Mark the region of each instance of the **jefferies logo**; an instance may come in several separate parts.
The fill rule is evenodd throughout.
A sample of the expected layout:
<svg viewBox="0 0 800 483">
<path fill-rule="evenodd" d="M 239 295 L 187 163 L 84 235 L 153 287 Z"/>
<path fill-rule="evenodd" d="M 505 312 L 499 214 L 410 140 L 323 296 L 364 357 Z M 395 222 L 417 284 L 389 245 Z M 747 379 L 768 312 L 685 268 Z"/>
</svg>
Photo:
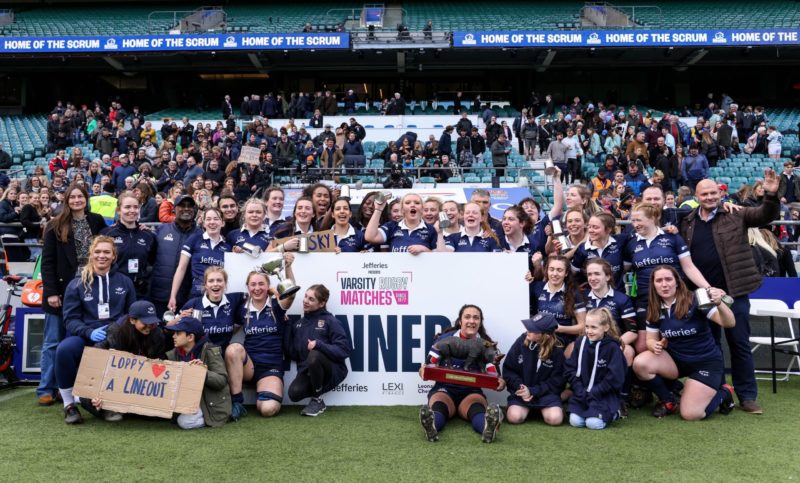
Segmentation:
<svg viewBox="0 0 800 483">
<path fill-rule="evenodd" d="M 389 382 L 383 382 L 382 385 L 382 395 L 401 396 L 404 394 L 403 383 Z"/>
<path fill-rule="evenodd" d="M 368 388 L 366 385 L 354 384 L 350 384 L 342 383 L 332 389 L 331 388 L 331 392 L 337 392 L 364 393 L 368 392 Z"/>
</svg>

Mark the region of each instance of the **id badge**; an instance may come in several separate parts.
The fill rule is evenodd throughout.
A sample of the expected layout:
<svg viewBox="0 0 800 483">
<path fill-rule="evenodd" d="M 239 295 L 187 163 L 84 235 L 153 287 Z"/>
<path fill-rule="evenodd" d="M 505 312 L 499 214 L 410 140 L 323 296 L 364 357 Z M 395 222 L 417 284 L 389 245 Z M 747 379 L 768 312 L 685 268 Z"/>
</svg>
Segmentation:
<svg viewBox="0 0 800 483">
<path fill-rule="evenodd" d="M 128 262 L 128 273 L 131 274 L 137 274 L 138 272 L 139 265 L 138 264 L 138 259 L 129 259 Z"/>
<path fill-rule="evenodd" d="M 103 320 L 110 318 L 110 308 L 108 303 L 101 303 L 103 304 L 98 304 L 98 319 Z"/>
</svg>

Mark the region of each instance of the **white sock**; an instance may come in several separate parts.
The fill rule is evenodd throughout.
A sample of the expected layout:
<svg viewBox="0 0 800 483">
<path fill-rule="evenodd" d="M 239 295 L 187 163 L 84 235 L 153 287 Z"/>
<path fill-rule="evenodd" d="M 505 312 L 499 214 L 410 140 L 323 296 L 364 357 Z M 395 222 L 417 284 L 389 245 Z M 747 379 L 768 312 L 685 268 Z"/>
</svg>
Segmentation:
<svg viewBox="0 0 800 483">
<path fill-rule="evenodd" d="M 73 394 L 73 388 L 68 388 L 66 389 L 59 389 L 59 393 L 60 393 L 63 401 L 64 407 L 68 406 L 75 403 L 75 400 Z"/>
</svg>

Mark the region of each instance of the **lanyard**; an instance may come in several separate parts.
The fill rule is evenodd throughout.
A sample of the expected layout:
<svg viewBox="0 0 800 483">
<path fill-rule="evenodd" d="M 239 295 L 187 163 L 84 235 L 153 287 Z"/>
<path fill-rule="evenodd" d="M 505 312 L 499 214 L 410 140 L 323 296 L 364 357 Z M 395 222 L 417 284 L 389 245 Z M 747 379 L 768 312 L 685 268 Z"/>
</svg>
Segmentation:
<svg viewBox="0 0 800 483">
<path fill-rule="evenodd" d="M 105 275 L 106 283 L 106 290 L 105 295 L 107 296 L 103 300 L 103 277 L 98 275 L 98 300 L 99 304 L 108 303 L 110 296 L 110 286 L 109 275 L 107 274 Z"/>
</svg>

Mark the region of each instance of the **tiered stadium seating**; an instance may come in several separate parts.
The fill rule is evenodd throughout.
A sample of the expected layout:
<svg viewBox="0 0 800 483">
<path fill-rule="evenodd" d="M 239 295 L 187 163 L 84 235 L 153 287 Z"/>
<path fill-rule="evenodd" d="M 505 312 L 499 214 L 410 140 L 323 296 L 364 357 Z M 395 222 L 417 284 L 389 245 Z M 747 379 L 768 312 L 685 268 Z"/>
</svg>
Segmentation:
<svg viewBox="0 0 800 483">
<path fill-rule="evenodd" d="M 571 2 L 521 3 L 506 1 L 485 3 L 443 2 L 428 2 L 421 0 L 405 0 L 402 7 L 407 11 L 406 22 L 411 30 L 421 29 L 429 19 L 433 21 L 434 29 L 453 30 L 512 30 L 573 28 L 579 26 L 579 14 L 585 2 Z M 734 0 L 722 4 L 711 1 L 682 1 L 645 2 L 641 5 L 658 5 L 660 12 L 654 8 L 640 8 L 635 11 L 635 21 L 646 28 L 683 29 L 732 28 L 784 28 L 796 26 L 800 20 L 800 4 L 790 1 L 775 1 L 753 2 Z"/>
<path fill-rule="evenodd" d="M 420 30 L 430 18 L 436 30 L 504 30 L 576 28 L 580 26 L 580 12 L 585 3 L 578 1 L 554 2 L 472 2 L 407 0 L 402 2 L 405 15 L 403 20 L 411 30 Z M 16 22 L 0 29 L 0 34 L 14 36 L 98 35 L 164 33 L 174 26 L 170 15 L 160 14 L 147 21 L 151 12 L 187 11 L 196 7 L 177 4 L 143 6 L 67 7 L 47 7 L 26 9 L 15 12 Z M 635 10 L 636 22 L 645 28 L 683 29 L 734 28 L 785 28 L 797 26 L 800 21 L 800 3 L 787 0 L 752 2 L 741 0 L 732 0 L 725 2 L 679 0 L 654 2 L 661 9 L 642 8 Z M 310 4 L 225 5 L 228 32 L 261 32 L 268 33 L 300 31 L 305 23 L 311 23 L 315 28 L 330 29 L 353 15 L 347 9 L 361 9 L 363 2 L 346 2 L 331 4 Z M 386 29 L 394 29 L 396 25 L 386 25 Z"/>
<path fill-rule="evenodd" d="M 197 6 L 168 4 L 143 6 L 114 6 L 81 8 L 77 7 L 61 8 L 56 7 L 36 8 L 15 13 L 15 23 L 0 29 L 1 35 L 16 36 L 108 35 L 123 35 L 155 33 L 165 33 L 175 25 L 167 11 L 193 11 Z M 228 32 L 257 32 L 272 33 L 301 31 L 306 22 L 316 26 L 334 26 L 351 14 L 342 9 L 360 8 L 363 4 L 359 2 L 338 2 L 334 5 L 306 4 L 278 4 L 225 6 Z M 155 11 L 162 12 L 148 20 L 148 16 Z M 328 11 L 335 6 L 335 10 L 328 16 Z"/>
</svg>

